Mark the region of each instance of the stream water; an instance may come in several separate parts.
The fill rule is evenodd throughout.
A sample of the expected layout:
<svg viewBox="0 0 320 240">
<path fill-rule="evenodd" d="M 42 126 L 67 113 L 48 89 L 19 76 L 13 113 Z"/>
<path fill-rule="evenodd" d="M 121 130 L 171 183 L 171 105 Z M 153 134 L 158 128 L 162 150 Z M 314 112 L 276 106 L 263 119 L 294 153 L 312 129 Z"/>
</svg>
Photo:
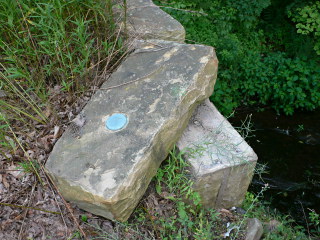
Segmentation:
<svg viewBox="0 0 320 240">
<path fill-rule="evenodd" d="M 261 176 L 255 175 L 249 190 L 257 193 L 261 190 L 265 183 L 268 183 L 269 189 L 263 193 L 264 199 L 271 202 L 271 206 L 277 209 L 284 214 L 289 214 L 300 224 L 306 225 L 305 214 L 308 218 L 309 209 L 313 209 L 320 214 L 320 111 L 310 112 L 299 112 L 292 116 L 280 116 L 271 110 L 267 110 L 262 112 L 251 112 L 241 111 L 234 117 L 228 120 L 235 126 L 240 126 L 248 114 L 252 114 L 251 120 L 253 132 L 251 137 L 246 139 L 259 157 L 258 164 L 266 164 L 266 169 L 267 173 L 263 173 Z"/>
</svg>

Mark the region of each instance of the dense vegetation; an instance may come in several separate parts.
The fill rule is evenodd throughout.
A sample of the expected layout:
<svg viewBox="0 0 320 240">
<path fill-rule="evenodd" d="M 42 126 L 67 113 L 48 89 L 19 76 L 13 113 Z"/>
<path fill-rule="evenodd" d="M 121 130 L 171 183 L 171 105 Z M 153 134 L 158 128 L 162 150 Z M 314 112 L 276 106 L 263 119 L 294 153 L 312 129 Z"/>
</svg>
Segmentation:
<svg viewBox="0 0 320 240">
<path fill-rule="evenodd" d="M 220 61 L 218 79 L 214 93 L 211 99 L 223 113 L 227 114 L 233 111 L 236 107 L 246 105 L 257 105 L 261 107 L 269 106 L 279 112 L 292 115 L 296 109 L 313 110 L 320 106 L 320 49 L 320 2 L 309 0 L 259 0 L 255 1 L 245 0 L 213 0 L 209 1 L 195 0 L 168 0 L 157 2 L 161 5 L 167 6 L 171 8 L 163 8 L 182 23 L 186 29 L 188 42 L 194 42 L 214 46 Z"/>
</svg>

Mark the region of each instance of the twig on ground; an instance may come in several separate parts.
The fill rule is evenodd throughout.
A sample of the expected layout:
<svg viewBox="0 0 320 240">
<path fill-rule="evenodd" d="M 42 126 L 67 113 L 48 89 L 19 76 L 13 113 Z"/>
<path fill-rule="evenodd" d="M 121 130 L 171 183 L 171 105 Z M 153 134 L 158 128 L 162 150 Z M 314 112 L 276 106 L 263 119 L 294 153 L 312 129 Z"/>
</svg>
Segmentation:
<svg viewBox="0 0 320 240">
<path fill-rule="evenodd" d="M 11 207 L 22 208 L 35 210 L 45 212 L 54 214 L 58 214 L 58 215 L 62 213 L 47 210 L 38 208 L 31 207 L 19 205 L 12 204 L 6 203 L 0 203 L 0 205 L 8 206 Z"/>
</svg>

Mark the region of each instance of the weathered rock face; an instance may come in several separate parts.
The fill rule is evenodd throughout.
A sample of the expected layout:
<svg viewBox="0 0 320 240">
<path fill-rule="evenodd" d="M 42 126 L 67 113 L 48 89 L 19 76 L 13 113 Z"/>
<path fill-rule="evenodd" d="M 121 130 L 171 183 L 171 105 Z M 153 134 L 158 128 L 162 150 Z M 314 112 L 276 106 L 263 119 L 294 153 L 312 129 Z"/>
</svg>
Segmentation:
<svg viewBox="0 0 320 240">
<path fill-rule="evenodd" d="M 243 200 L 248 187 L 251 181 L 252 176 L 257 159 L 256 155 L 251 148 L 231 125 L 218 111 L 211 102 L 207 99 L 204 103 L 198 106 L 193 115 L 189 123 L 177 145 L 180 151 L 185 152 L 185 158 L 191 165 L 194 184 L 193 189 L 201 195 L 203 206 L 217 208 L 228 208 L 234 206 L 239 206 Z"/>
<path fill-rule="evenodd" d="M 46 167 L 63 196 L 68 200 L 74 202 L 81 208 L 107 218 L 122 221 L 127 219 L 144 193 L 151 179 L 155 174 L 160 164 L 166 157 L 169 151 L 181 135 L 197 105 L 212 94 L 217 72 L 217 59 L 213 48 L 199 45 L 189 45 L 162 41 L 140 42 L 140 49 L 129 56 L 95 94 L 80 114 L 87 120 L 79 132 L 79 137 L 75 137 L 67 130 L 56 144 L 47 162 Z M 120 118 L 115 114 L 120 112 Z"/>
<path fill-rule="evenodd" d="M 185 31 L 182 25 L 172 17 L 168 14 L 163 11 L 150 0 L 127 0 L 127 13 L 124 17 L 124 9 L 115 9 L 120 14 L 122 19 L 126 19 L 126 29 L 130 36 L 134 36 L 140 39 L 158 39 L 170 41 L 180 42 L 184 42 L 185 38 Z"/>
</svg>

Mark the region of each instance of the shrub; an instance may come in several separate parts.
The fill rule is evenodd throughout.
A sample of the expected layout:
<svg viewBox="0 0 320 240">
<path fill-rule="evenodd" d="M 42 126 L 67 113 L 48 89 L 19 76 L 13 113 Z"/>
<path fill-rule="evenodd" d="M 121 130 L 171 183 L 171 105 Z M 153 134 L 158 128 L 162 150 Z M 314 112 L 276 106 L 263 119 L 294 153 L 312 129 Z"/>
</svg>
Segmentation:
<svg viewBox="0 0 320 240">
<path fill-rule="evenodd" d="M 297 33 L 305 35 L 310 35 L 313 37 L 314 43 L 314 49 L 319 56 L 320 54 L 320 2 L 308 3 L 307 5 L 306 3 L 302 1 L 305 5 L 301 7 L 296 7 L 301 4 L 300 2 L 296 2 L 289 6 L 288 12 L 288 16 L 296 23 Z"/>
<path fill-rule="evenodd" d="M 317 66 L 319 65 L 314 61 L 307 61 L 301 58 L 288 58 L 284 53 L 276 52 L 270 54 L 261 60 L 260 60 L 258 55 L 255 60 L 250 58 L 244 59 L 242 64 L 241 79 L 242 84 L 240 86 L 242 95 L 246 102 L 251 104 L 254 103 L 267 104 L 269 105 L 278 111 L 282 111 L 287 114 L 293 114 L 294 110 L 298 108 L 308 110 L 313 110 L 320 106 L 320 70 Z"/>
<path fill-rule="evenodd" d="M 285 10 L 289 2 L 262 0 L 252 2 L 247 0 L 235 1 L 231 0 L 227 1 L 203 1 L 173 0 L 175 1 L 165 1 L 174 7 L 198 11 L 198 13 L 169 9 L 168 12 L 177 18 L 186 27 L 188 43 L 194 42 L 214 46 L 219 60 L 219 72 L 214 94 L 210 98 L 224 115 L 228 115 L 237 107 L 241 105 L 269 105 L 277 111 L 292 115 L 295 109 L 314 110 L 320 106 L 319 99 L 319 61 L 305 50 L 309 48 L 299 45 L 308 45 L 308 38 L 303 38 L 295 33 L 292 24 L 287 18 Z M 312 11 L 312 16 L 316 19 L 316 14 Z"/>
</svg>

